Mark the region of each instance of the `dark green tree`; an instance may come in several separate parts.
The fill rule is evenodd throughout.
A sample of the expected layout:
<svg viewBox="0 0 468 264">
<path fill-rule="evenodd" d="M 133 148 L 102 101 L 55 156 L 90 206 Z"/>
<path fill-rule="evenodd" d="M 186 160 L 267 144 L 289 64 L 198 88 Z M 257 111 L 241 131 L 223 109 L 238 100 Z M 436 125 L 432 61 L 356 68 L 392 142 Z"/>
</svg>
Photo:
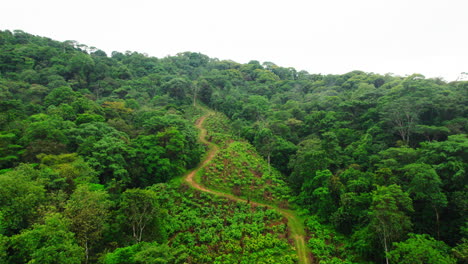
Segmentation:
<svg viewBox="0 0 468 264">
<path fill-rule="evenodd" d="M 409 164 L 403 168 L 406 177 L 409 181 L 408 190 L 414 201 L 423 201 L 434 210 L 436 231 L 434 233 L 440 238 L 440 211 L 447 206 L 447 199 L 441 188 L 442 182 L 440 178 L 432 167 L 426 164 Z"/>
</svg>

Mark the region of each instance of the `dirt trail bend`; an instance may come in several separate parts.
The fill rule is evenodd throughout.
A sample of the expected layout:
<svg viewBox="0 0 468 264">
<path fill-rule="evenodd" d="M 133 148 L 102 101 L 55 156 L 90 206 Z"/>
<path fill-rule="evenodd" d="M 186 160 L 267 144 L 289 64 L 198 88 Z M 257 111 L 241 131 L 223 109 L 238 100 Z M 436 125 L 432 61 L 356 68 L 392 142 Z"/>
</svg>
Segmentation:
<svg viewBox="0 0 468 264">
<path fill-rule="evenodd" d="M 248 201 L 242 198 L 230 194 L 212 190 L 196 182 L 194 178 L 197 172 L 212 160 L 219 150 L 218 146 L 206 140 L 207 131 L 203 126 L 204 121 L 211 116 L 216 114 L 212 111 L 204 109 L 208 112 L 196 121 L 196 127 L 200 130 L 199 141 L 208 146 L 208 152 L 205 157 L 196 168 L 189 172 L 185 177 L 185 181 L 194 188 L 204 192 L 210 193 L 214 195 L 224 197 L 232 200 L 249 203 Z M 277 211 L 288 219 L 288 226 L 290 227 L 291 235 L 295 242 L 295 245 L 299 260 L 299 263 L 304 264 L 311 264 L 311 261 L 309 251 L 306 245 L 304 225 L 295 215 L 291 210 L 282 209 L 258 202 L 250 201 L 250 204 L 269 208 Z"/>
</svg>

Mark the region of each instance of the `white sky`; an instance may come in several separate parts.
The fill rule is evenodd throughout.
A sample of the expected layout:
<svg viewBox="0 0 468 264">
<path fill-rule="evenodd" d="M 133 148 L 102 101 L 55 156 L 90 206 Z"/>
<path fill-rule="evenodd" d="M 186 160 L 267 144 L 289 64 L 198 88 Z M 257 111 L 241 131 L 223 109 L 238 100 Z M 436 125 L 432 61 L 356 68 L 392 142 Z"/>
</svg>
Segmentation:
<svg viewBox="0 0 468 264">
<path fill-rule="evenodd" d="M 104 50 L 109 54 L 113 51 L 136 51 L 160 58 L 186 51 L 200 52 L 214 58 L 229 59 L 242 63 L 252 60 L 269 61 L 284 67 L 292 67 L 312 73 L 341 74 L 354 70 L 402 75 L 420 73 L 428 77 L 442 77 L 448 81 L 455 80 L 461 72 L 468 72 L 468 0 L 285 0 L 281 1 L 271 0 L 135 0 L 131 1 L 85 0 L 78 1 L 56 0 L 3 0 L 0 6 L 0 30 L 20 29 L 32 34 L 48 37 L 59 41 L 72 40 Z"/>
</svg>

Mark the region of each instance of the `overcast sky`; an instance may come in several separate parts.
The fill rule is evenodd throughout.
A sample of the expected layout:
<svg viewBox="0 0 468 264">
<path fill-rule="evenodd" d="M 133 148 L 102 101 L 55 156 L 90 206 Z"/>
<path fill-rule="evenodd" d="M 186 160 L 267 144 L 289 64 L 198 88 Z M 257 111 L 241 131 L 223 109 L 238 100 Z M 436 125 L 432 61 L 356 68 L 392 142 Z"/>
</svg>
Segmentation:
<svg viewBox="0 0 468 264">
<path fill-rule="evenodd" d="M 80 1 L 54 0 L 3 0 L 0 6 L 0 29 L 20 29 L 32 34 L 48 37 L 59 41 L 72 40 L 104 50 L 109 54 L 113 51 L 135 51 L 158 57 L 163 57 L 186 51 L 200 52 L 211 57 L 245 63 L 251 60 L 268 61 L 284 67 L 292 67 L 312 73 L 341 74 L 354 70 L 402 75 L 420 73 L 428 77 L 442 77 L 448 81 L 455 80 L 461 72 L 468 72 L 468 0 L 462 0 L 287 0 L 283 1 L 267 0 L 237 0 L 233 1 L 213 0 L 136 0 L 130 1 L 84 0 Z"/>
</svg>

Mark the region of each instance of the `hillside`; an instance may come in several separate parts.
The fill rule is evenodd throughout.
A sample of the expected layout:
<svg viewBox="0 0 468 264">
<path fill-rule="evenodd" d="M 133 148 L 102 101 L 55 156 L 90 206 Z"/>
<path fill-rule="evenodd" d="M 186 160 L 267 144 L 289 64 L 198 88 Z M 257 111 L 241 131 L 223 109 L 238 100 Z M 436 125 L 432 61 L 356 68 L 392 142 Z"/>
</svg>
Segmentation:
<svg viewBox="0 0 468 264">
<path fill-rule="evenodd" d="M 185 52 L 163 58 L 152 57 L 136 52 L 106 52 L 74 41 L 60 42 L 19 31 L 0 31 L 0 263 L 291 263 L 304 262 L 305 255 L 314 263 L 461 263 L 467 260 L 468 183 L 468 82 L 446 82 L 440 79 L 428 79 L 418 73 L 405 76 L 384 75 L 355 71 L 340 75 L 321 75 L 279 66 L 271 62 L 252 61 L 245 64 L 215 59 L 199 53 Z M 182 176 L 194 171 L 192 182 L 185 182 Z M 304 237 L 304 246 L 300 246 L 294 236 Z M 305 246 L 307 254 L 297 254 Z"/>
</svg>

